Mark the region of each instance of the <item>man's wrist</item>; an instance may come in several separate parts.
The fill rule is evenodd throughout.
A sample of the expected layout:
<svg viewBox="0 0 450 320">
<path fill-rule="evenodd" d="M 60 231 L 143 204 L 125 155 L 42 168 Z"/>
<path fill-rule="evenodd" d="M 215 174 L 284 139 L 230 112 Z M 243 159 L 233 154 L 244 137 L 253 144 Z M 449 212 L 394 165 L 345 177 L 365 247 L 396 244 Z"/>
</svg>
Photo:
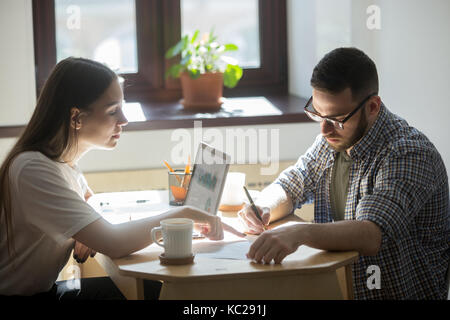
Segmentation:
<svg viewBox="0 0 450 320">
<path fill-rule="evenodd" d="M 311 227 L 310 229 L 310 224 L 306 224 L 300 223 L 302 224 L 295 225 L 293 226 L 294 230 L 295 238 L 295 242 L 297 246 L 297 248 L 301 245 L 309 243 L 310 237 Z"/>
</svg>

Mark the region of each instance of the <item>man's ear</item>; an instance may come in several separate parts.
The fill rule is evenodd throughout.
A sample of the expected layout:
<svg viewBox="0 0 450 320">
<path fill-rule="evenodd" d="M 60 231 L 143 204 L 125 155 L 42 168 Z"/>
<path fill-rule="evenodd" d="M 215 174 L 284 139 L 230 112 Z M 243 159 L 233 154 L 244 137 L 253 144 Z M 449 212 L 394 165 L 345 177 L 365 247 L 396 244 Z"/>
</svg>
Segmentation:
<svg viewBox="0 0 450 320">
<path fill-rule="evenodd" d="M 369 115 L 372 116 L 377 116 L 380 110 L 381 106 L 381 98 L 377 95 L 372 97 L 371 97 L 369 101 L 369 109 L 368 107 Z"/>
<path fill-rule="evenodd" d="M 70 115 L 70 124 L 73 129 L 78 130 L 81 128 L 82 124 L 81 115 L 82 113 L 78 108 L 74 107 L 70 110 L 71 117 Z"/>
</svg>

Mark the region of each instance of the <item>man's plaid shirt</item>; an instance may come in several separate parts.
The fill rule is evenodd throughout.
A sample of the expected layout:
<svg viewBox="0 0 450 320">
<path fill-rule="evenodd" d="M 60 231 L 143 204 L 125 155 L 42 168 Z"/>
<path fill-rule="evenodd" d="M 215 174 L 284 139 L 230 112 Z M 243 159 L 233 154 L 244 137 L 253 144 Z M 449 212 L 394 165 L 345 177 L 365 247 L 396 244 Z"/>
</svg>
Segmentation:
<svg viewBox="0 0 450 320">
<path fill-rule="evenodd" d="M 382 232 L 382 243 L 379 253 L 375 256 L 361 256 L 353 266 L 353 280 L 356 299 L 447 299 L 447 285 L 445 281 L 445 274 L 449 264 L 450 254 L 449 244 L 450 240 L 449 195 L 448 179 L 445 167 L 440 155 L 432 143 L 418 130 L 409 126 L 406 121 L 393 114 L 382 104 L 378 118 L 363 138 L 351 149 L 350 156 L 353 160 L 349 178 L 349 187 L 345 211 L 345 220 L 369 220 L 378 225 Z M 313 201 L 315 210 L 314 219 L 316 223 L 334 222 L 330 200 L 330 189 L 333 166 L 337 152 L 330 148 L 325 139 L 320 134 L 312 146 L 298 159 L 297 163 L 284 171 L 275 182 L 280 184 L 293 201 L 295 208 Z M 377 265 L 380 269 L 381 289 L 368 289 L 367 280 L 373 274 L 366 269 L 371 265 Z"/>
</svg>

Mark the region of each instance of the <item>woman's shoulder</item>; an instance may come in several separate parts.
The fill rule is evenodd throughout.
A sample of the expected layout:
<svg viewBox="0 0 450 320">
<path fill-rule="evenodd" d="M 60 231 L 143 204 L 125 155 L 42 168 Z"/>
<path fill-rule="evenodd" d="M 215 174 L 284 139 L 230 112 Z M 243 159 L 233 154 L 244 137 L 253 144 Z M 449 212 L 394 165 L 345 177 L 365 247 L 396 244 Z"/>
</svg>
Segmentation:
<svg viewBox="0 0 450 320">
<path fill-rule="evenodd" d="M 57 166 L 55 162 L 47 157 L 39 151 L 25 151 L 16 156 L 11 164 L 10 173 L 14 173 L 19 174 L 22 169 L 28 165 L 33 164 L 37 164 L 36 168 L 39 168 L 39 165 L 48 167 L 52 167 L 56 168 Z"/>
<path fill-rule="evenodd" d="M 38 151 L 24 151 L 26 152 L 22 152 L 16 156 L 13 162 L 16 163 L 21 163 L 28 162 L 34 160 L 52 163 L 53 161 L 47 157 L 42 153 Z"/>
</svg>

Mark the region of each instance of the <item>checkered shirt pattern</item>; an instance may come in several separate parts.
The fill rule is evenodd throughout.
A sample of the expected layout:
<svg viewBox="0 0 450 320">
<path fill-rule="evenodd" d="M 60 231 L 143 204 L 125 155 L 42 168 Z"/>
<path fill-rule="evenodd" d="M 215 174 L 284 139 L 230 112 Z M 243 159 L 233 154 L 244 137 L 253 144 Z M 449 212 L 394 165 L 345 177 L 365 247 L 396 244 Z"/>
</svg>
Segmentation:
<svg viewBox="0 0 450 320">
<path fill-rule="evenodd" d="M 382 232 L 382 244 L 377 256 L 362 256 L 352 265 L 353 273 L 354 295 L 356 299 L 447 299 L 447 286 L 445 276 L 450 257 L 450 226 L 448 178 L 442 158 L 432 143 L 418 130 L 409 126 L 407 122 L 391 112 L 382 104 L 378 118 L 363 138 L 351 149 L 350 156 L 353 161 L 349 178 L 349 187 L 345 211 L 345 220 L 369 220 L 378 225 Z M 337 152 L 330 148 L 325 139 L 320 134 L 312 146 L 298 160 L 296 164 L 283 171 L 275 182 L 281 185 L 294 202 L 294 208 L 299 208 L 306 203 L 314 202 L 314 222 L 319 223 L 333 222 L 332 208 L 330 202 L 330 189 L 333 166 Z M 369 289 L 367 283 L 373 272 L 367 270 L 370 265 L 377 265 L 380 269 L 381 289 Z"/>
</svg>

